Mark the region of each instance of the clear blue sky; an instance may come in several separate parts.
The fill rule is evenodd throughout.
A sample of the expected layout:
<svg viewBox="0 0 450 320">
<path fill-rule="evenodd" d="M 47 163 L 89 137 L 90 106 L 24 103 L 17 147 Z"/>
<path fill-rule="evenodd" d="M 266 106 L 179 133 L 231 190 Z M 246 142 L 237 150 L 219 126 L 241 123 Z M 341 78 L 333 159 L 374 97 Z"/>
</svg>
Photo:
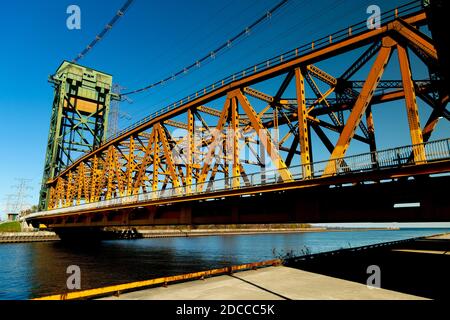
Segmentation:
<svg viewBox="0 0 450 320">
<path fill-rule="evenodd" d="M 70 60 L 80 52 L 104 26 L 121 6 L 125 0 L 71 1 L 60 0 L 32 1 L 17 0 L 2 3 L 3 14 L 0 23 L 2 46 L 0 61 L 2 71 L 0 101 L 1 112 L 0 204 L 6 194 L 13 193 L 14 178 L 24 178 L 33 179 L 30 203 L 37 203 L 46 145 L 53 92 L 46 79 L 66 59 Z M 117 26 L 79 63 L 114 75 L 114 81 L 131 90 L 161 79 L 187 65 L 211 50 L 245 27 L 276 4 L 279 0 L 227 0 L 219 1 L 197 0 L 136 0 Z M 240 69 L 352 24 L 367 19 L 366 9 L 368 5 L 377 4 L 385 11 L 407 1 L 393 0 L 316 0 L 291 0 L 290 4 L 268 22 L 252 32 L 248 38 L 214 61 L 183 78 L 156 90 L 135 97 L 133 104 L 124 104 L 120 108 L 132 116 L 131 121 L 122 121 L 120 126 L 126 126 L 152 112 Z M 393 134 L 400 126 L 396 117 L 402 117 L 402 126 L 406 126 L 406 116 L 394 108 L 378 122 L 379 115 L 374 114 L 382 147 L 410 144 L 408 134 Z M 66 25 L 66 8 L 72 4 L 79 5 L 82 15 L 81 30 L 67 30 Z M 438 128 L 436 138 L 448 137 L 449 128 L 447 123 Z M 331 73 L 344 71 L 342 67 L 326 63 L 322 66 Z M 430 112 L 424 111 L 424 117 Z"/>
</svg>

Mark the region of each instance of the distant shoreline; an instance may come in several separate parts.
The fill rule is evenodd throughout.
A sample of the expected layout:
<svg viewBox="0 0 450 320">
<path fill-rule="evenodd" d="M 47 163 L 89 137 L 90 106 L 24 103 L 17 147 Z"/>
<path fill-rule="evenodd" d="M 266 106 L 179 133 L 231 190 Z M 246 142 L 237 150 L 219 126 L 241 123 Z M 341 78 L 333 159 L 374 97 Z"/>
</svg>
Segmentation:
<svg viewBox="0 0 450 320">
<path fill-rule="evenodd" d="M 284 234 L 297 233 L 320 232 L 340 232 L 373 231 L 395 231 L 400 230 L 399 228 L 395 229 L 389 228 L 348 228 L 344 229 L 322 228 L 310 227 L 312 228 L 291 228 L 245 229 L 238 230 L 234 229 L 201 229 L 164 232 L 146 232 L 140 229 L 139 233 L 145 238 L 181 237 L 215 236 L 230 235 L 246 235 L 269 234 Z"/>
<path fill-rule="evenodd" d="M 145 230 L 138 230 L 134 237 L 120 237 L 116 239 L 144 239 L 167 238 L 194 237 L 240 235 L 282 234 L 304 233 L 317 232 L 353 232 L 376 231 L 397 231 L 401 228 L 325 228 L 320 228 L 313 227 L 309 228 L 256 228 L 234 229 L 195 229 Z M 13 243 L 45 242 L 56 241 L 61 241 L 56 233 L 47 231 L 37 231 L 35 232 L 10 232 L 0 233 L 0 244 Z"/>
</svg>

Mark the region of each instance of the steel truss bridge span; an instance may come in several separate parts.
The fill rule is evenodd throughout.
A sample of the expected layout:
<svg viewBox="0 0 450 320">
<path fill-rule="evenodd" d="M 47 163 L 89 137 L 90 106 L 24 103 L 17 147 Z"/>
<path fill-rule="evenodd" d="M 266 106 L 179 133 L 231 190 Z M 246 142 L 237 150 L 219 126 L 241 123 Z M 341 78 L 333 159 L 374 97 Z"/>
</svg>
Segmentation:
<svg viewBox="0 0 450 320">
<path fill-rule="evenodd" d="M 435 182 L 428 176 L 445 173 L 450 173 L 450 138 L 426 143 L 422 146 L 407 146 L 347 157 L 335 160 L 335 165 L 340 168 L 338 174 L 325 176 L 323 173 L 328 161 L 312 163 L 313 173 L 310 179 L 305 180 L 302 173 L 304 169 L 302 165 L 290 168 L 294 172 L 292 181 L 288 183 L 282 181 L 280 173 L 276 171 L 248 175 L 245 183 L 238 188 L 233 187 L 232 181 L 243 177 L 231 177 L 208 182 L 201 188 L 195 188 L 204 191 L 186 193 L 190 186 L 185 186 L 96 202 L 31 214 L 27 218 L 31 220 L 36 219 L 46 222 L 50 225 L 68 225 L 77 226 L 84 225 L 87 220 L 91 226 L 92 218 L 101 214 L 101 223 L 108 225 L 134 225 L 147 224 L 151 214 L 151 207 L 168 206 L 182 202 L 189 203 L 193 201 L 222 201 L 226 198 L 232 197 L 237 198 L 273 193 L 278 194 L 288 191 L 297 191 L 308 188 L 314 189 L 326 187 L 340 188 L 347 187 L 357 184 L 383 184 L 392 185 L 405 183 L 406 178 L 411 177 L 431 184 Z M 116 213 L 123 209 L 137 209 L 142 212 L 145 207 L 148 215 L 143 223 L 141 218 L 133 222 L 129 217 L 124 220 L 117 220 L 108 221 L 108 213 Z M 416 148 L 424 148 L 428 161 L 417 165 L 411 161 L 411 156 Z M 412 194 L 409 200 L 420 204 L 421 197 Z M 389 199 L 392 209 L 397 204 L 402 204 L 402 198 L 397 198 L 400 203 L 395 203 L 395 198 Z M 440 213 L 439 219 L 448 219 L 450 216 Z M 191 217 L 186 223 L 193 221 Z M 339 163 L 345 163 L 344 168 Z"/>
<path fill-rule="evenodd" d="M 355 185 L 371 181 L 379 189 L 383 179 L 408 184 L 408 177 L 448 172 L 448 151 L 444 148 L 448 140 L 428 142 L 440 120 L 449 121 L 450 115 L 446 108 L 450 95 L 442 77 L 440 58 L 433 40 L 419 29 L 428 23 L 428 13 L 416 2 L 384 14 L 384 24 L 378 29 L 369 30 L 360 24 L 250 68 L 212 85 L 152 115 L 104 143 L 69 166 L 54 179 L 48 181 L 49 191 L 48 211 L 28 217 L 34 221 L 47 221 L 49 225 L 68 226 L 78 220 L 73 216 L 68 220 L 48 221 L 49 217 L 58 218 L 88 212 L 126 212 L 113 222 L 83 214 L 82 223 L 101 225 L 122 224 L 130 220 L 125 215 L 150 203 L 154 207 L 192 200 L 206 202 L 217 198 L 221 193 L 242 197 L 252 195 L 251 187 L 259 189 L 255 193 L 270 193 L 307 186 L 324 187 L 346 183 Z M 411 146 L 392 150 L 406 153 L 396 160 L 389 151 L 378 151 L 375 126 L 372 110 L 375 106 L 403 99 L 406 111 Z M 318 66 L 321 62 L 330 61 L 352 52 L 358 55 L 339 76 L 334 76 Z M 430 79 L 415 80 L 410 55 L 415 56 L 429 70 Z M 192 220 L 186 206 L 180 211 L 175 209 L 165 221 L 180 223 Z M 347 153 L 354 139 L 368 147 L 368 153 L 348 158 Z M 399 63 L 398 78 L 387 80 L 383 78 L 386 67 L 394 58 Z M 418 103 L 419 97 L 432 111 L 424 126 L 421 125 Z M 313 150 L 319 145 L 330 153 L 329 160 L 315 163 Z M 270 95 L 259 87 L 269 83 L 278 82 L 277 90 Z M 311 140 L 313 131 L 318 138 L 315 145 Z M 331 141 L 330 134 L 338 135 L 337 142 Z M 146 223 L 157 223 L 155 216 Z M 430 147 L 444 150 L 430 152 Z"/>
</svg>

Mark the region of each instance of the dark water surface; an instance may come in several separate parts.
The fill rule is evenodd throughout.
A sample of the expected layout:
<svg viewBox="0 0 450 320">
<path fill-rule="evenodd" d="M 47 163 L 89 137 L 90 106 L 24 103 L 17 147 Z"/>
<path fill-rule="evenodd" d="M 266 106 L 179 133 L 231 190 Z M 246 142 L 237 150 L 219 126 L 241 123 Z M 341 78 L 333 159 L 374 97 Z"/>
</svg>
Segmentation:
<svg viewBox="0 0 450 320">
<path fill-rule="evenodd" d="M 268 260 L 291 251 L 300 256 L 304 251 L 314 253 L 429 235 L 450 232 L 450 229 L 404 229 L 393 230 L 338 232 L 317 232 L 311 233 L 219 236 L 188 238 L 174 238 L 109 241 L 87 245 L 76 245 L 57 242 L 45 243 L 0 244 L 0 299 L 24 299 L 65 292 L 67 276 L 66 271 L 69 265 L 78 265 L 81 269 L 81 281 L 82 289 L 86 289 L 147 279 L 164 276 L 180 274 L 238 264 Z"/>
</svg>

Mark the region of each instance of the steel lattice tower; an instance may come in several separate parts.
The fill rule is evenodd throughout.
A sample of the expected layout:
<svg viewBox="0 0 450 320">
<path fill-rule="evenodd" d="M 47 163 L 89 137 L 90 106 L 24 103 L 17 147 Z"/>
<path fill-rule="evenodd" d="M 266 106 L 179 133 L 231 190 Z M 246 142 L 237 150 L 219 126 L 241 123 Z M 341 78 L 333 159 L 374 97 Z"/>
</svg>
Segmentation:
<svg viewBox="0 0 450 320">
<path fill-rule="evenodd" d="M 53 85 L 55 90 L 45 162 L 39 205 L 40 209 L 47 208 L 48 192 L 47 181 L 56 176 L 65 168 L 81 155 L 98 147 L 106 138 L 111 97 L 112 76 L 108 74 L 87 68 L 70 62 L 64 61 L 53 76 L 49 80 Z"/>
</svg>

